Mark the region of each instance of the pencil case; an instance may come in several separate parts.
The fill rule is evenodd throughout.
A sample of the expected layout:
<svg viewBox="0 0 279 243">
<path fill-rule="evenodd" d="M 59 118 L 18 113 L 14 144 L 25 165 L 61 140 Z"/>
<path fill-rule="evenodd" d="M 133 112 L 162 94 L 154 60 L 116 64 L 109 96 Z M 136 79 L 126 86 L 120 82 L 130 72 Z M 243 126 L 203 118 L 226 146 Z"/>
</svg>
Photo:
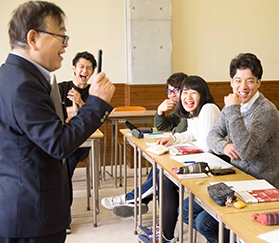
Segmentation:
<svg viewBox="0 0 279 243">
<path fill-rule="evenodd" d="M 217 204 L 221 206 L 225 206 L 225 202 L 226 202 L 228 197 L 230 197 L 234 200 L 236 198 L 234 195 L 234 190 L 233 190 L 224 183 L 223 182 L 219 182 L 221 183 L 214 184 L 210 186 L 207 187 L 208 191 L 208 192 L 210 196 Z"/>
<path fill-rule="evenodd" d="M 273 211 L 275 212 L 270 212 L 258 214 L 253 214 L 252 218 L 258 221 L 264 225 L 268 226 L 273 225 L 278 225 L 279 223 L 279 211 Z"/>
</svg>

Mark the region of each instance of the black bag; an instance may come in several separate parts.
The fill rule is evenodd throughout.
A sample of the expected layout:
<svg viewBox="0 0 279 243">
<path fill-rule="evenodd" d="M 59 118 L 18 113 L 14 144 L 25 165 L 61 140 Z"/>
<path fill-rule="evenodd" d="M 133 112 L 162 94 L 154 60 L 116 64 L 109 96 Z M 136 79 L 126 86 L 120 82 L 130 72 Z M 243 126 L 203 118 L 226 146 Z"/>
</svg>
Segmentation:
<svg viewBox="0 0 279 243">
<path fill-rule="evenodd" d="M 208 191 L 208 192 L 210 196 L 217 204 L 221 206 L 225 206 L 225 202 L 226 202 L 228 197 L 231 197 L 234 201 L 236 198 L 234 195 L 234 191 L 224 183 L 222 182 L 215 184 L 207 187 Z"/>
</svg>

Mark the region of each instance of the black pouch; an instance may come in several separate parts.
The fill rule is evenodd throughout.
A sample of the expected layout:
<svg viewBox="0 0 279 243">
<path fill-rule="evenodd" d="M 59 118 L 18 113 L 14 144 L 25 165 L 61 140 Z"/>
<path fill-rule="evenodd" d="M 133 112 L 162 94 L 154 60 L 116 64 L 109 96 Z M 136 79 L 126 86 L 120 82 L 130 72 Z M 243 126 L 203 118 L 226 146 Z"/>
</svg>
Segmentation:
<svg viewBox="0 0 279 243">
<path fill-rule="evenodd" d="M 204 162 L 198 162 L 191 164 L 191 165 L 179 167 L 173 170 L 175 173 L 180 174 L 197 173 L 208 173 L 210 170 L 208 163 Z"/>
<path fill-rule="evenodd" d="M 231 197 L 234 201 L 236 198 L 234 195 L 234 191 L 224 183 L 222 182 L 215 184 L 207 187 L 208 191 L 208 192 L 210 196 L 217 204 L 221 206 L 225 206 L 225 202 L 226 202 L 228 197 Z"/>
</svg>

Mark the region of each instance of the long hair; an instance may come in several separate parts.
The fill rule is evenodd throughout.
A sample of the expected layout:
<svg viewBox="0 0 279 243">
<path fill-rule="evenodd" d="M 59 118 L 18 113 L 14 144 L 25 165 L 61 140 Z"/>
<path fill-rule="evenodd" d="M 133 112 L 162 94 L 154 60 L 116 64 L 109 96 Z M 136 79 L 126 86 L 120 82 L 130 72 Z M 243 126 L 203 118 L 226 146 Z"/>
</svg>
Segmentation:
<svg viewBox="0 0 279 243">
<path fill-rule="evenodd" d="M 205 80 L 202 78 L 198 76 L 187 76 L 189 77 L 185 78 L 182 84 L 180 92 L 180 96 L 179 101 L 177 105 L 176 113 L 179 117 L 186 118 L 197 117 L 199 114 L 204 104 L 211 103 L 216 104 L 209 90 L 209 88 Z M 181 95 L 184 89 L 189 89 L 196 90 L 200 95 L 200 99 L 199 103 L 197 107 L 194 111 L 193 114 L 191 114 L 185 110 L 182 104 L 181 97 Z"/>
</svg>

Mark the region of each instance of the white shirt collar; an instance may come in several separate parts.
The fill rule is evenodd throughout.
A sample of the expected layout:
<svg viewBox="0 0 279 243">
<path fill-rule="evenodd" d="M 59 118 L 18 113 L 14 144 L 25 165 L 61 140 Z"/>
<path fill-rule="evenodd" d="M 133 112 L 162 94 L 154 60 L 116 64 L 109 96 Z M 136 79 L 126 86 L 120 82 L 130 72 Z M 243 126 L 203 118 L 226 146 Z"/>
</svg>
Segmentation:
<svg viewBox="0 0 279 243">
<path fill-rule="evenodd" d="M 13 52 L 11 52 L 11 54 L 19 56 L 25 59 L 30 62 L 39 69 L 39 70 L 49 83 L 50 81 L 50 72 L 37 63 L 30 59 L 20 54 Z"/>
<path fill-rule="evenodd" d="M 259 91 L 257 91 L 253 97 L 247 102 L 242 106 L 241 107 L 241 113 L 246 112 L 244 111 L 248 111 L 255 101 L 259 96 Z"/>
</svg>

